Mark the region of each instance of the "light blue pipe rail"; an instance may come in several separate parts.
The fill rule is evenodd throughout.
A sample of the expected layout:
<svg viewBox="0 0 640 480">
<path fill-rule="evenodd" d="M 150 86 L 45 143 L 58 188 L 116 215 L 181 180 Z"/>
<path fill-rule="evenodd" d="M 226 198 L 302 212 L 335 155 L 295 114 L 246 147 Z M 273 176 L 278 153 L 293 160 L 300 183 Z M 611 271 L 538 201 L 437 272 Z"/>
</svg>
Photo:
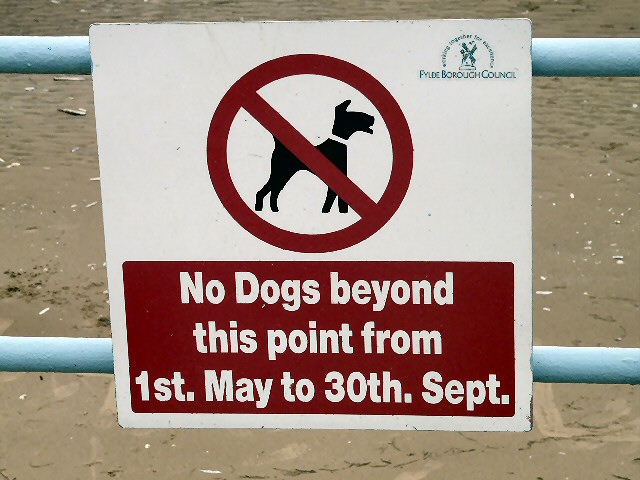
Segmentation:
<svg viewBox="0 0 640 480">
<path fill-rule="evenodd" d="M 55 37 L 33 36 L 5 36 L 0 38 L 0 73 L 30 73 L 34 74 L 43 73 L 91 74 L 91 63 L 88 36 L 67 36 Z"/>
<path fill-rule="evenodd" d="M 112 342 L 110 338 L 79 338 L 57 337 L 16 337 L 0 336 L 0 371 L 23 372 L 52 372 L 75 373 L 113 373 L 114 369 L 113 363 Z"/>
<path fill-rule="evenodd" d="M 40 337 L 6 337 L 0 337 L 0 371 L 88 373 L 113 373 L 112 339 L 92 338 Z M 534 381 L 548 383 L 634 384 L 640 384 L 640 348 L 565 347 L 545 346 L 534 347 L 532 362 Z"/>
<path fill-rule="evenodd" d="M 542 38 L 533 40 L 532 49 L 533 75 L 540 76 L 552 76 L 575 77 L 583 76 L 628 77 L 640 76 L 640 38 Z"/>
<path fill-rule="evenodd" d="M 573 347 L 533 346 L 532 364 L 534 381 L 544 383 L 578 383 L 601 384 L 640 384 L 640 348 Z"/>
<path fill-rule="evenodd" d="M 640 76 L 640 38 L 543 38 L 533 40 L 532 48 L 533 74 L 539 76 L 616 76 L 627 77 Z M 88 36 L 66 37 L 49 37 L 7 36 L 0 38 L 0 73 L 58 73 L 91 74 L 91 65 Z"/>
</svg>

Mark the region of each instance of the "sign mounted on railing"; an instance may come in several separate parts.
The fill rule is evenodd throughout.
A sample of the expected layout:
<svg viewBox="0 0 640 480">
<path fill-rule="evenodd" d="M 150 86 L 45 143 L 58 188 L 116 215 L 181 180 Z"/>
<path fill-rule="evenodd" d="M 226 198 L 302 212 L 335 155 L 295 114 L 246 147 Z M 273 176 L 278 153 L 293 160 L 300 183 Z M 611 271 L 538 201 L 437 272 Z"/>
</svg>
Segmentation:
<svg viewBox="0 0 640 480">
<path fill-rule="evenodd" d="M 458 20 L 454 21 L 220 23 L 92 26 L 90 31 L 119 419 L 127 427 L 318 428 L 523 431 L 531 427 L 531 29 L 528 20 Z"/>
</svg>

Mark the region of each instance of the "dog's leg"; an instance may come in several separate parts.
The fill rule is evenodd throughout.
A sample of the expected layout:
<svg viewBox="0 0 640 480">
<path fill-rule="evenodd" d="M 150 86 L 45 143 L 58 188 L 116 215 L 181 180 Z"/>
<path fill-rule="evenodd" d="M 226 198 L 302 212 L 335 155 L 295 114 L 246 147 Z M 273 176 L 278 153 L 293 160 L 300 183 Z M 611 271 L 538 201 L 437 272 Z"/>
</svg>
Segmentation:
<svg viewBox="0 0 640 480">
<path fill-rule="evenodd" d="M 280 189 L 275 189 L 275 188 L 271 191 L 270 202 L 270 207 L 273 212 L 277 212 L 279 211 L 278 204 L 278 197 L 283 187 L 278 188 Z"/>
<path fill-rule="evenodd" d="M 340 169 L 342 173 L 346 176 L 348 175 L 348 165 L 345 151 L 345 157 L 336 159 L 335 165 Z M 348 206 L 347 202 L 340 197 L 338 197 L 338 205 L 339 213 L 348 213 Z"/>
<path fill-rule="evenodd" d="M 305 168 L 304 164 L 280 142 L 274 137 L 275 146 L 271 159 L 271 171 L 269 180 L 263 189 L 259 191 L 257 197 L 261 194 L 260 205 L 262 207 L 262 200 L 268 191 L 270 191 L 270 207 L 273 212 L 278 212 L 278 197 L 281 192 L 294 174 L 298 171 Z M 258 205 L 258 197 L 256 202 Z"/>
<path fill-rule="evenodd" d="M 327 193 L 324 204 L 322 208 L 322 213 L 329 213 L 332 206 L 335 200 L 337 195 L 334 191 L 329 188 L 328 187 Z"/>
<path fill-rule="evenodd" d="M 270 180 L 270 207 L 273 212 L 279 212 L 278 203 L 278 199 L 279 195 L 282 191 L 295 172 L 295 170 L 290 169 L 288 170 L 283 169 L 272 173 Z"/>
<path fill-rule="evenodd" d="M 258 211 L 262 211 L 264 198 L 271 190 L 271 177 L 262 188 L 256 193 L 256 197 L 255 210 Z"/>
<path fill-rule="evenodd" d="M 339 212 L 342 213 L 348 213 L 348 206 L 347 202 L 340 197 L 338 197 L 338 204 Z"/>
</svg>

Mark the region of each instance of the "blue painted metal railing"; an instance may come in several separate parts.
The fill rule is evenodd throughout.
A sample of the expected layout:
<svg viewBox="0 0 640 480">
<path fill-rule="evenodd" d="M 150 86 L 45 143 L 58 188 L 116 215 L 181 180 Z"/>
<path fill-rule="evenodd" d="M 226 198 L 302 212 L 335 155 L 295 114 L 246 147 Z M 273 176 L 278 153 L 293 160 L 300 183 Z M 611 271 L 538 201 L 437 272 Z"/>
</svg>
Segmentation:
<svg viewBox="0 0 640 480">
<path fill-rule="evenodd" d="M 91 63 L 88 37 L 84 36 L 54 37 L 6 36 L 0 38 L 0 73 L 19 73 L 24 74 L 31 73 L 35 74 L 43 73 L 91 74 Z"/>
<path fill-rule="evenodd" d="M 600 39 L 550 39 L 533 39 L 532 52 L 533 74 L 539 76 L 606 76 L 611 77 L 640 76 L 640 38 Z M 51 337 L 0 337 L 0 371 L 92 373 L 113 373 L 112 343 L 110 339 Z M 566 347 L 540 346 L 533 348 L 532 364 L 534 381 L 560 383 L 640 384 L 640 348 Z M 88 37 L 0 37 L 0 73 L 56 73 L 91 74 L 91 64 Z"/>
<path fill-rule="evenodd" d="M 87 373 L 113 373 L 112 341 L 107 338 L 28 337 L 0 337 L 0 371 Z M 538 382 L 561 383 L 634 384 L 640 384 L 640 349 L 634 348 L 567 347 L 538 346 L 534 348 L 532 361 L 534 380 Z"/>
<path fill-rule="evenodd" d="M 533 38 L 532 50 L 533 74 L 537 76 L 604 76 L 611 77 L 640 76 L 640 38 Z M 0 36 L 0 73 L 58 73 L 91 74 L 91 65 L 88 36 L 56 37 Z"/>
</svg>

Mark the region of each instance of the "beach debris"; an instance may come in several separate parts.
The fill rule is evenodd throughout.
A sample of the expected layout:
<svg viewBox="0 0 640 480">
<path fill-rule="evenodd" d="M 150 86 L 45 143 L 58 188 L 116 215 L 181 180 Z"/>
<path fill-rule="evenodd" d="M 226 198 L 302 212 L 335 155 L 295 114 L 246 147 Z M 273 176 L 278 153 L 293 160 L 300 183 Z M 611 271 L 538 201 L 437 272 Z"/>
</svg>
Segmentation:
<svg viewBox="0 0 640 480">
<path fill-rule="evenodd" d="M 575 197 L 574 193 L 570 193 L 569 195 L 571 199 L 574 199 Z"/>
<path fill-rule="evenodd" d="M 74 109 L 66 108 L 58 108 L 58 111 L 64 113 L 75 116 L 85 116 L 87 112 L 87 110 L 83 108 Z"/>
<path fill-rule="evenodd" d="M 550 295 L 554 292 L 550 291 L 536 291 L 535 293 L 538 295 Z"/>
<path fill-rule="evenodd" d="M 100 177 L 93 177 L 88 180 L 90 181 L 100 181 Z"/>
<path fill-rule="evenodd" d="M 18 162 L 12 162 L 12 163 L 6 166 L 5 168 L 9 169 L 13 167 L 19 166 L 22 165 Z"/>
<path fill-rule="evenodd" d="M 37 314 L 42 315 L 44 314 L 50 310 L 50 307 L 46 307 Z"/>
<path fill-rule="evenodd" d="M 86 205 L 85 208 L 89 208 L 96 205 L 99 202 L 95 201 L 93 202 L 92 202 Z"/>
<path fill-rule="evenodd" d="M 22 394 L 18 397 L 21 401 L 22 400 L 26 399 L 27 395 L 26 393 Z"/>
<path fill-rule="evenodd" d="M 145 444 L 144 448 L 147 449 L 151 448 L 150 447 L 150 444 L 146 443 L 148 444 Z"/>
<path fill-rule="evenodd" d="M 0 159 L 0 163 L 5 163 L 5 159 L 4 161 L 1 157 Z"/>
<path fill-rule="evenodd" d="M 25 87 L 24 90 L 27 91 L 34 91 L 35 89 L 35 87 Z"/>
<path fill-rule="evenodd" d="M 54 76 L 53 79 L 55 81 L 84 81 L 86 77 L 76 76 Z"/>
<path fill-rule="evenodd" d="M 106 327 L 110 326 L 110 318 L 106 316 L 99 316 L 97 320 L 97 325 L 100 327 Z"/>
<path fill-rule="evenodd" d="M 210 474 L 221 474 L 222 472 L 218 470 L 202 469 L 198 470 L 203 473 Z"/>
<path fill-rule="evenodd" d="M 71 153 L 74 153 L 80 150 L 80 147 L 74 147 L 71 149 Z"/>
<path fill-rule="evenodd" d="M 616 255 L 612 256 L 612 259 L 616 261 L 617 264 L 624 264 L 624 256 L 622 255 Z"/>
</svg>

